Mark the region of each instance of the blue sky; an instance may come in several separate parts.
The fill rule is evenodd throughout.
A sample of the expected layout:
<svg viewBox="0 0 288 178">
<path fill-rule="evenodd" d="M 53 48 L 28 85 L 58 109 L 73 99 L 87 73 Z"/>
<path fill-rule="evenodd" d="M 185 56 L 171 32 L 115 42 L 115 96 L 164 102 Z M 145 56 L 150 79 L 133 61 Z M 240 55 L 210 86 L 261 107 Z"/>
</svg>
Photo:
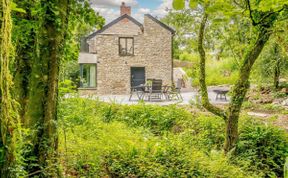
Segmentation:
<svg viewBox="0 0 288 178">
<path fill-rule="evenodd" d="M 162 17 L 166 15 L 167 13 L 166 8 L 171 9 L 172 5 L 172 0 L 90 0 L 93 7 L 95 11 L 100 13 L 106 19 L 106 23 L 108 23 L 115 19 L 115 18 L 119 17 L 120 12 L 119 9 L 122 2 L 125 2 L 127 5 L 132 7 L 132 16 L 141 22 L 143 21 L 143 16 L 148 13 L 156 17 Z"/>
<path fill-rule="evenodd" d="M 160 5 L 162 1 L 160 0 L 138 0 L 139 6 L 143 8 L 146 8 L 153 9 L 153 10 L 160 6 Z"/>
</svg>

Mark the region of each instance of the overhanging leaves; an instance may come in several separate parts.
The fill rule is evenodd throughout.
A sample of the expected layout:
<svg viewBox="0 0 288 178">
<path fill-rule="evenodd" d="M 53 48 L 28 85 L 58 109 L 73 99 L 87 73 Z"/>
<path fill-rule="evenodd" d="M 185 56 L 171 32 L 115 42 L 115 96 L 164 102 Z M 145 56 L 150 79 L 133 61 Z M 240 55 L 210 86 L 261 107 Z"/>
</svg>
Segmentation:
<svg viewBox="0 0 288 178">
<path fill-rule="evenodd" d="M 173 0 L 173 8 L 177 10 L 181 10 L 185 8 L 185 0 Z"/>
</svg>

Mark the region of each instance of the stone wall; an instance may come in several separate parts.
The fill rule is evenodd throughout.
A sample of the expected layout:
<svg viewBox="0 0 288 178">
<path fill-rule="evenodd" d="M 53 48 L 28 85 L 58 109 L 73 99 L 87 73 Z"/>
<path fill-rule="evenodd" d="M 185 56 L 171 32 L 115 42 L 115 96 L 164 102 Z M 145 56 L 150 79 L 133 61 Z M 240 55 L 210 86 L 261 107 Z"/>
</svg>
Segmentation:
<svg viewBox="0 0 288 178">
<path fill-rule="evenodd" d="M 142 29 L 137 25 L 126 18 L 124 18 L 119 22 L 115 24 L 101 33 L 101 34 L 112 35 L 116 34 L 121 35 L 137 35 L 142 34 Z"/>
<path fill-rule="evenodd" d="M 98 61 L 97 68 L 97 93 L 101 95 L 108 94 L 127 94 L 130 92 L 131 74 L 130 67 L 145 67 L 146 78 L 154 78 L 163 80 L 164 84 L 171 85 L 172 79 L 172 40 L 172 36 L 171 32 L 161 26 L 148 17 L 145 16 L 144 25 L 144 31 L 137 25 L 132 22 L 127 23 L 119 22 L 95 37 L 94 39 L 90 40 L 91 51 L 97 51 L 97 57 Z M 134 56 L 119 56 L 119 37 L 134 37 Z"/>
</svg>

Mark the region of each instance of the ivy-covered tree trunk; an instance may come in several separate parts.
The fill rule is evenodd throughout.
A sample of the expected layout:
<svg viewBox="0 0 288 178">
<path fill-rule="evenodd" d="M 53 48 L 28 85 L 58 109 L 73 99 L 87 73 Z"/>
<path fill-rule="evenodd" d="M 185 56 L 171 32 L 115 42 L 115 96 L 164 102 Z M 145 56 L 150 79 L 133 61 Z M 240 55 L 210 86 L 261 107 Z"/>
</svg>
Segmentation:
<svg viewBox="0 0 288 178">
<path fill-rule="evenodd" d="M 19 158 L 20 154 L 19 152 L 18 145 L 20 148 L 21 142 L 21 137 L 19 133 L 19 120 L 15 101 L 12 96 L 11 92 L 13 85 L 10 67 L 12 56 L 13 47 L 11 41 L 12 22 L 11 17 L 11 0 L 1 0 L 0 4 L 1 8 L 1 18 L 2 22 L 1 27 L 0 50 L 0 96 L 1 100 L 0 113 L 0 130 L 1 132 L 0 149 L 2 153 L 0 151 L 0 157 L 4 158 L 3 163 L 4 164 L 0 163 L 0 173 L 1 177 L 15 177 L 20 174 L 18 169 L 20 163 Z"/>
<path fill-rule="evenodd" d="M 41 59 L 44 63 L 47 68 L 46 70 L 47 74 L 47 82 L 44 86 L 44 96 L 43 101 L 44 107 L 43 114 L 42 133 L 40 142 L 39 155 L 39 164 L 46 169 L 45 171 L 47 176 L 57 177 L 59 164 L 58 161 L 58 143 L 57 120 L 58 89 L 58 82 L 59 70 L 60 62 L 62 54 L 62 49 L 64 42 L 68 21 L 68 0 L 55 0 L 48 5 L 46 1 L 42 1 L 43 7 L 46 7 L 46 11 L 43 23 L 43 28 L 40 33 L 41 37 L 40 48 Z"/>
<path fill-rule="evenodd" d="M 279 53 L 279 48 L 278 44 L 275 44 L 274 49 L 274 55 L 275 59 L 273 60 L 275 60 L 274 69 L 274 76 L 273 81 L 275 90 L 279 89 L 279 85 L 280 81 L 279 83 L 281 71 L 280 67 L 281 69 L 281 59 Z"/>
<path fill-rule="evenodd" d="M 241 108 L 248 89 L 249 89 L 249 79 L 250 75 L 253 65 L 263 49 L 266 43 L 269 39 L 271 33 L 265 28 L 263 28 L 260 32 L 257 39 L 256 43 L 246 55 L 245 57 L 239 73 L 239 77 L 236 84 L 233 89 L 232 96 L 232 97 L 227 114 L 226 129 L 226 137 L 224 147 L 224 149 L 226 153 L 232 149 L 235 145 L 238 137 L 238 122 Z"/>
<path fill-rule="evenodd" d="M 69 0 L 51 0 L 48 4 L 46 0 L 40 0 L 42 1 L 37 1 L 35 5 L 27 4 L 31 7 L 27 10 L 26 17 L 19 20 L 27 21 L 25 18 L 32 18 L 33 24 L 31 31 L 32 35 L 29 39 L 29 44 L 26 51 L 23 51 L 21 58 L 17 66 L 20 70 L 16 73 L 16 78 L 19 88 L 19 100 L 26 104 L 26 106 L 22 108 L 22 116 L 24 125 L 33 131 L 29 139 L 31 140 L 32 144 L 31 152 L 24 156 L 38 158 L 36 159 L 29 159 L 27 162 L 27 169 L 29 172 L 29 176 L 56 177 L 59 177 L 58 146 L 57 117 L 58 85 L 58 81 L 60 61 L 63 53 L 64 37 L 67 31 L 67 25 Z M 30 12 L 29 11 L 34 8 L 40 9 L 38 16 L 29 16 Z M 26 93 L 26 84 L 28 85 L 29 93 Z M 21 84 L 25 84 L 24 88 L 21 88 Z M 26 74 L 23 74 L 28 72 L 28 76 L 23 76 Z M 26 100 L 24 96 L 28 97 Z"/>
<path fill-rule="evenodd" d="M 31 22 L 28 27 L 23 29 L 23 23 L 32 21 L 35 22 L 35 19 L 32 18 L 31 11 L 31 5 L 26 3 L 26 14 L 14 14 L 14 24 L 15 28 L 13 30 L 14 35 L 15 47 L 17 49 L 15 57 L 15 73 L 14 75 L 15 91 L 17 95 L 17 100 L 20 106 L 19 111 L 20 118 L 24 127 L 28 126 L 29 124 L 28 120 L 24 118 L 27 109 L 27 105 L 29 101 L 29 84 L 32 70 L 31 65 L 33 64 L 33 60 L 37 55 L 35 48 L 37 47 L 36 40 L 36 31 L 34 28 L 35 24 Z"/>
</svg>

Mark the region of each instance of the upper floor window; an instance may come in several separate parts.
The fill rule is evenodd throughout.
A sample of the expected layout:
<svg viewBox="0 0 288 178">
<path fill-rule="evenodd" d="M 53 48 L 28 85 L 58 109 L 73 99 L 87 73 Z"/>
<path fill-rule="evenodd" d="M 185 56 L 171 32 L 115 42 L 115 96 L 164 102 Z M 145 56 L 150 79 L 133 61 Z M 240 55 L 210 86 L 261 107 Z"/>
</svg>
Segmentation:
<svg viewBox="0 0 288 178">
<path fill-rule="evenodd" d="M 119 55 L 123 56 L 127 56 L 134 55 L 134 38 L 130 37 L 120 37 L 119 40 Z"/>
</svg>

